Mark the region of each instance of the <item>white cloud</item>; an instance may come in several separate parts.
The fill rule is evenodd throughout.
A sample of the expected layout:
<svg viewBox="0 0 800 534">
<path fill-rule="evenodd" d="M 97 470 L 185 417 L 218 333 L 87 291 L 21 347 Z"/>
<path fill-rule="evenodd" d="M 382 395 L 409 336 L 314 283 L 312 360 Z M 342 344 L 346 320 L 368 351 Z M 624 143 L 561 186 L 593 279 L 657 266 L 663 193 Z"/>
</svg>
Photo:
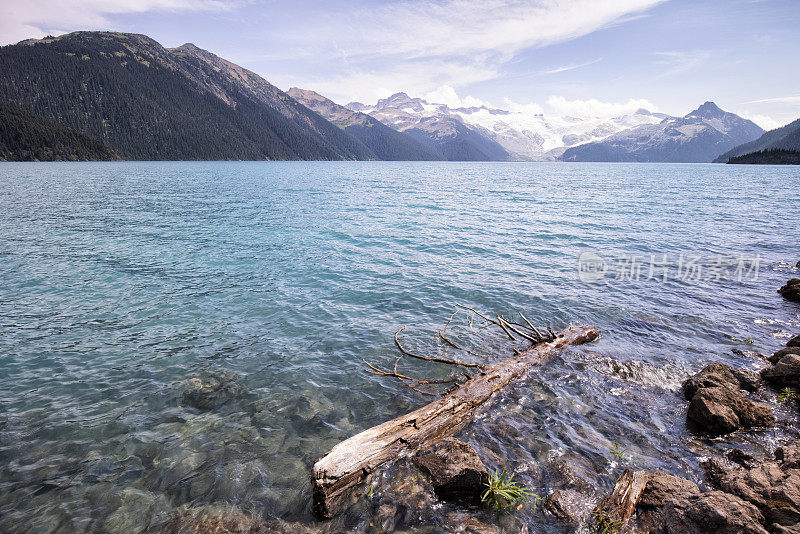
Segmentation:
<svg viewBox="0 0 800 534">
<path fill-rule="evenodd" d="M 800 95 L 796 95 L 794 96 L 789 96 L 770 98 L 745 102 L 745 104 L 750 104 L 775 103 L 800 104 Z"/>
<path fill-rule="evenodd" d="M 321 78 L 309 80 L 287 80 L 287 87 L 292 85 L 310 88 L 338 102 L 344 103 L 350 100 L 355 100 L 365 103 L 374 103 L 377 99 L 386 97 L 396 92 L 403 91 L 411 95 L 423 95 L 430 92 L 434 88 L 449 85 L 454 79 L 464 84 L 473 83 L 497 77 L 499 73 L 496 69 L 488 65 L 481 68 L 455 61 L 433 58 L 431 59 L 397 63 L 392 69 L 378 68 L 351 69 L 344 73 L 330 78 Z"/>
<path fill-rule="evenodd" d="M 752 114 L 744 112 L 738 112 L 737 114 L 742 117 L 750 120 L 766 130 L 771 130 L 787 124 L 787 122 L 775 119 L 766 115 L 758 114 Z"/>
<path fill-rule="evenodd" d="M 472 107 L 491 106 L 488 103 L 472 96 L 467 96 L 463 98 L 459 97 L 453 86 L 444 85 L 439 87 L 435 90 L 425 94 L 423 98 L 430 103 L 444 104 L 451 108 L 467 108 Z"/>
<path fill-rule="evenodd" d="M 575 117 L 580 118 L 611 118 L 626 114 L 634 113 L 639 109 L 645 109 L 651 112 L 657 111 L 657 107 L 651 102 L 645 99 L 630 99 L 625 103 L 603 102 L 595 99 L 583 100 L 568 100 L 561 96 L 550 96 L 546 103 L 549 110 L 558 115 Z"/>
<path fill-rule="evenodd" d="M 3 3 L 0 19 L 0 44 L 11 44 L 27 38 L 39 38 L 49 34 L 56 35 L 75 30 L 108 29 L 111 25 L 108 16 L 121 14 L 142 13 L 151 11 L 172 12 L 195 11 L 221 11 L 233 8 L 237 3 L 226 0 L 38 0 L 22 1 L 12 0 Z"/>
<path fill-rule="evenodd" d="M 654 63 L 661 66 L 662 70 L 659 74 L 660 78 L 689 71 L 701 66 L 709 60 L 712 56 L 711 52 L 699 50 L 694 51 L 675 51 L 655 52 L 654 54 L 657 58 Z"/>
<path fill-rule="evenodd" d="M 456 55 L 461 56 L 490 53 L 509 58 L 519 51 L 531 47 L 540 47 L 580 37 L 621 21 L 627 17 L 651 8 L 665 0 L 486 0 L 479 2 L 468 0 L 434 1 L 428 0 L 393 4 L 374 14 L 374 23 L 359 35 L 358 43 L 372 42 L 376 51 L 421 57 L 429 56 Z"/>
<path fill-rule="evenodd" d="M 592 61 L 577 64 L 573 64 L 562 66 L 549 70 L 545 71 L 545 74 L 555 74 L 569 71 L 592 65 L 597 63 L 603 59 L 599 58 Z"/>
<path fill-rule="evenodd" d="M 336 15 L 309 21 L 305 31 L 287 37 L 289 47 L 302 43 L 309 50 L 317 50 L 319 57 L 340 57 L 346 53 L 350 74 L 328 84 L 330 94 L 342 98 L 363 98 L 364 93 L 374 94 L 387 87 L 406 88 L 424 94 L 444 85 L 459 86 L 500 77 L 504 65 L 525 49 L 543 47 L 577 38 L 626 21 L 667 0 L 486 0 L 479 2 L 468 0 L 409 0 L 361 10 L 343 10 Z M 359 95 L 353 94 L 352 85 L 345 90 L 341 81 L 353 79 L 373 85 L 358 88 Z M 402 75 L 409 72 L 409 64 L 415 69 L 409 80 Z M 442 71 L 439 66 L 456 64 Z M 316 83 L 307 79 L 304 85 Z"/>
<path fill-rule="evenodd" d="M 535 103 L 521 104 L 515 102 L 505 97 L 504 102 L 507 109 L 512 112 L 519 113 L 527 115 L 536 115 L 544 113 L 544 109 L 539 105 Z"/>
</svg>

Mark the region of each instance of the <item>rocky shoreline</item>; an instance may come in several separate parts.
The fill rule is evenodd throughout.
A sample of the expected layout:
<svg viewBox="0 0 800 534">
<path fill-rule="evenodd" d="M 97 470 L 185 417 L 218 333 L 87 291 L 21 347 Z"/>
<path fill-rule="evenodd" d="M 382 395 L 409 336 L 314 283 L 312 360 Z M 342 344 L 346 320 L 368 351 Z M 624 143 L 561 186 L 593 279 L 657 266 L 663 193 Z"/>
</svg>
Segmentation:
<svg viewBox="0 0 800 534">
<path fill-rule="evenodd" d="M 732 445 L 724 455 L 716 454 L 699 459 L 700 472 L 682 477 L 669 473 L 622 470 L 612 493 L 597 493 L 598 475 L 588 460 L 567 452 L 541 466 L 549 482 L 549 493 L 531 498 L 524 506 L 531 506 L 560 532 L 688 534 L 709 532 L 769 534 L 800 533 L 800 449 L 790 437 L 791 442 L 777 443 L 772 453 L 752 454 Z M 335 519 L 311 524 L 254 518 L 233 507 L 225 508 L 202 507 L 179 510 L 161 526 L 164 533 L 246 532 L 251 533 L 329 533 L 347 531 L 372 532 L 459 532 L 479 534 L 522 533 L 537 531 L 516 518 L 513 509 L 488 517 L 480 500 L 491 472 L 484 462 L 494 465 L 503 463 L 458 438 L 447 438 L 424 450 L 391 463 L 371 477 L 363 497 L 353 501 L 348 509 Z M 800 335 L 793 336 L 782 349 L 766 356 L 752 350 L 737 352 L 762 362 L 760 372 L 736 368 L 719 361 L 708 365 L 681 383 L 687 429 L 699 440 L 725 440 L 733 431 L 761 432 L 783 423 L 774 415 L 779 404 L 797 409 L 800 389 Z M 184 404 L 207 410 L 238 394 L 234 377 L 208 377 L 191 381 L 183 397 Z M 800 299 L 800 279 L 791 279 L 778 293 L 791 302 Z M 616 452 L 619 468 L 627 464 L 624 450 Z"/>
</svg>

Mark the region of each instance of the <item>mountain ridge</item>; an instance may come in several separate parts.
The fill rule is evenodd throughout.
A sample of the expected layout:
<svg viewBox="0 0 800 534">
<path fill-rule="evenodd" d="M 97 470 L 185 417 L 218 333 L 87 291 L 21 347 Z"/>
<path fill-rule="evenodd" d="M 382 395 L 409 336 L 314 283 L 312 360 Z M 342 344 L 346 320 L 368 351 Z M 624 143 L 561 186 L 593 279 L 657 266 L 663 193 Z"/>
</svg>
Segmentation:
<svg viewBox="0 0 800 534">
<path fill-rule="evenodd" d="M 412 138 L 385 125 L 376 119 L 366 114 L 339 105 L 313 91 L 294 87 L 287 91 L 287 94 L 310 109 L 318 113 L 369 148 L 379 160 L 404 161 L 416 161 L 437 160 L 444 159 L 428 149 L 421 143 Z"/>
<path fill-rule="evenodd" d="M 749 154 L 774 150 L 800 151 L 800 118 L 786 125 L 766 132 L 758 138 L 749 142 L 739 145 L 724 153 L 717 157 L 714 161 L 718 163 L 726 163 L 731 159 Z"/>
<path fill-rule="evenodd" d="M 46 119 L 54 120 L 112 147 L 125 159 L 167 160 L 175 159 L 218 160 L 311 159 L 334 160 L 375 158 L 366 147 L 255 74 L 190 45 L 169 50 L 145 35 L 110 32 L 75 32 L 64 36 L 2 47 L 0 53 L 0 99 Z"/>
<path fill-rule="evenodd" d="M 763 134 L 763 130 L 753 122 L 721 109 L 715 103 L 708 101 L 682 117 L 667 117 L 656 124 L 639 126 L 616 133 L 603 140 L 577 146 L 566 150 L 560 159 L 565 161 L 670 162 L 711 162 L 719 154 L 740 143 L 748 141 Z"/>
<path fill-rule="evenodd" d="M 431 102 L 400 92 L 379 100 L 375 105 L 370 106 L 357 102 L 350 102 L 344 107 L 371 115 L 387 125 L 401 132 L 407 132 L 421 124 L 429 136 L 434 135 L 437 128 L 443 130 L 460 128 L 464 134 L 491 142 L 490 146 L 499 147 L 505 154 L 494 148 L 494 157 L 517 161 L 555 160 L 567 147 L 604 138 L 616 132 L 632 126 L 655 123 L 661 120 L 665 115 L 640 109 L 635 112 L 613 117 L 590 116 L 582 118 L 530 112 L 526 110 L 509 110 L 493 108 L 485 104 L 478 106 L 460 106 L 451 108 L 444 104 Z"/>
</svg>

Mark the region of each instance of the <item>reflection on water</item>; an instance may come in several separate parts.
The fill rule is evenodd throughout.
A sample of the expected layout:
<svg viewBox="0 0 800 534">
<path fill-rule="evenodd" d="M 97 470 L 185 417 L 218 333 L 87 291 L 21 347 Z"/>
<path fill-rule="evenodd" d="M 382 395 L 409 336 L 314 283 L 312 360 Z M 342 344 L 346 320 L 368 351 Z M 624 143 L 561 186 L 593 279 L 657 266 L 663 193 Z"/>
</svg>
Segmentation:
<svg viewBox="0 0 800 534">
<path fill-rule="evenodd" d="M 694 165 L 359 163 L 101 163 L 97 164 L 4 164 L 0 169 L 0 273 L 0 529 L 10 532 L 131 532 L 164 527 L 178 508 L 231 505 L 266 519 L 311 523 L 309 472 L 315 460 L 343 438 L 430 401 L 405 386 L 364 374 L 362 358 L 386 368 L 394 364 L 393 331 L 405 324 L 404 343 L 427 354 L 453 354 L 434 337 L 458 302 L 495 313 L 522 312 L 534 322 L 559 328 L 571 323 L 595 324 L 603 333 L 598 343 L 569 350 L 504 393 L 462 433 L 490 467 L 510 469 L 542 495 L 554 487 L 583 484 L 593 492 L 608 489 L 622 466 L 609 448 L 619 443 L 637 468 L 659 469 L 698 480 L 697 459 L 734 440 L 756 451 L 769 448 L 791 428 L 713 441 L 694 438 L 684 428 L 685 406 L 677 391 L 683 378 L 714 359 L 757 370 L 761 361 L 735 349 L 772 351 L 800 329 L 797 306 L 780 300 L 774 290 L 796 271 L 798 204 L 792 200 L 800 171 L 789 168 Z M 578 279 L 577 258 L 588 249 L 608 258 L 633 254 L 760 256 L 758 280 L 604 280 L 585 284 Z M 389 513 L 401 498 L 391 482 L 414 474 L 400 465 L 375 486 L 375 497 L 325 527 L 369 530 L 423 523 L 445 530 L 468 519 L 497 525 L 498 517 L 485 511 L 435 504 L 422 517 Z M 459 313 L 448 332 L 476 352 L 502 358 L 523 347 Z M 525 523 L 557 532 L 559 527 L 528 507 L 500 521 L 510 532 Z M 447 377 L 453 370 L 432 364 L 403 362 L 406 370 L 420 376 Z"/>
</svg>

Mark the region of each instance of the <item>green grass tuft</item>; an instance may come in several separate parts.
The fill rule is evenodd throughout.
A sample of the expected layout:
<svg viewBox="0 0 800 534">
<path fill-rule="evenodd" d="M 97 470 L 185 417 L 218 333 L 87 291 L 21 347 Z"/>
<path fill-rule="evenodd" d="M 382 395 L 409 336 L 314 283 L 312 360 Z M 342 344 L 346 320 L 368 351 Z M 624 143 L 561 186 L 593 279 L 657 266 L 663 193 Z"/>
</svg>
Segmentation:
<svg viewBox="0 0 800 534">
<path fill-rule="evenodd" d="M 509 475 L 503 470 L 499 473 L 490 470 L 486 485 L 486 489 L 481 498 L 481 502 L 486 503 L 496 508 L 498 512 L 514 507 L 520 507 L 526 503 L 533 499 L 535 502 L 534 506 L 541 500 L 540 496 L 534 493 L 528 488 L 518 484 L 513 481 L 514 474 Z"/>
</svg>

